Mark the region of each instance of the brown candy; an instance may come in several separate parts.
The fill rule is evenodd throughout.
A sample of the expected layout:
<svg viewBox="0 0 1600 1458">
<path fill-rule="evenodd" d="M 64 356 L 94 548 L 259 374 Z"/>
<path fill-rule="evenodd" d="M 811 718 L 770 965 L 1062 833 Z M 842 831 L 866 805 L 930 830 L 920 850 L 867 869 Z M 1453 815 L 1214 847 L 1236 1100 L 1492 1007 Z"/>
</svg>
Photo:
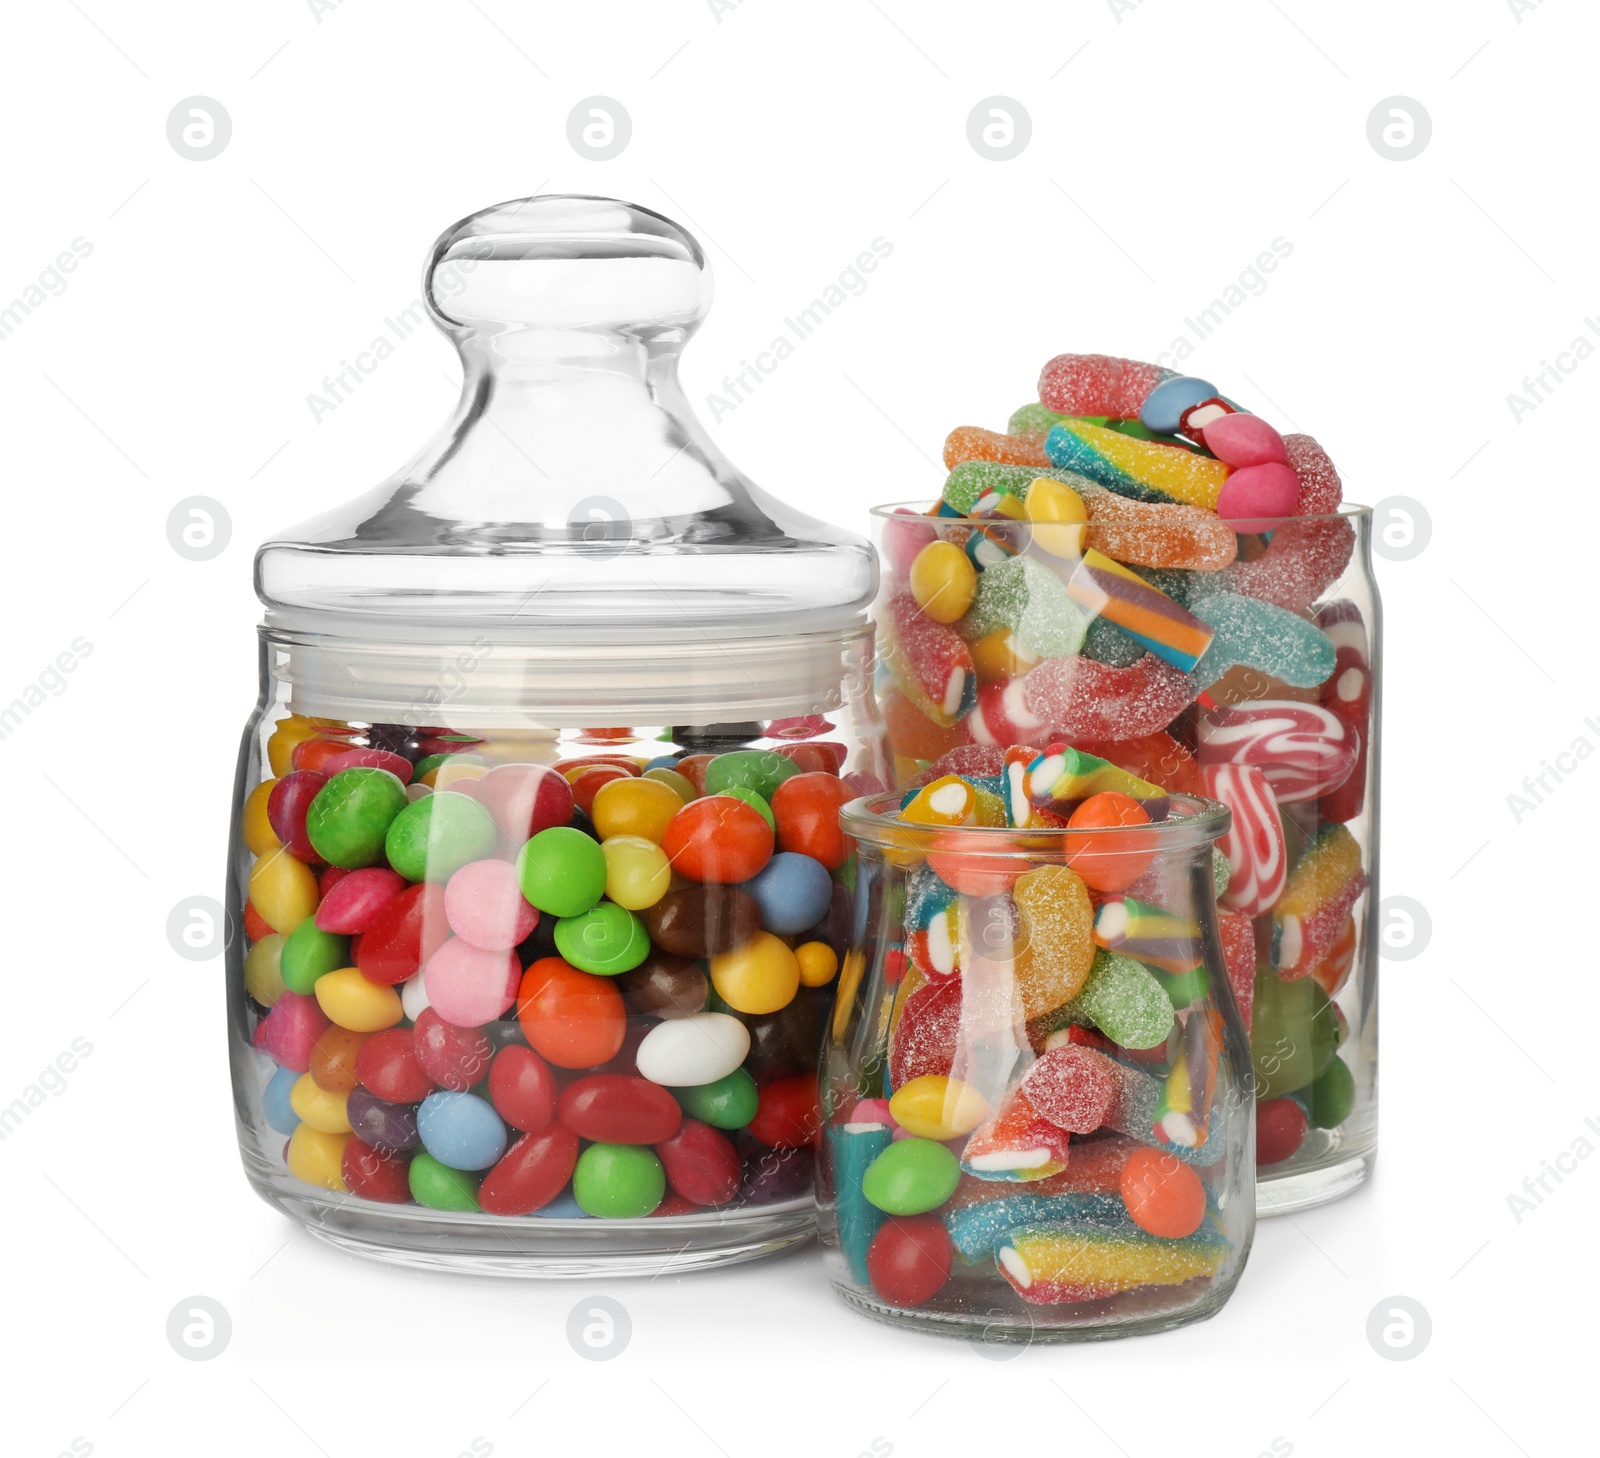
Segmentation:
<svg viewBox="0 0 1600 1458">
<path fill-rule="evenodd" d="M 654 949 L 640 966 L 617 977 L 616 984 L 630 1013 L 666 1019 L 681 1017 L 704 1011 L 708 997 L 709 983 L 705 971 L 694 962 Z"/>
<path fill-rule="evenodd" d="M 760 926 L 760 907 L 748 893 L 728 885 L 694 885 L 670 892 L 641 915 L 654 946 L 677 957 L 699 959 L 729 951 L 748 942 Z"/>
</svg>

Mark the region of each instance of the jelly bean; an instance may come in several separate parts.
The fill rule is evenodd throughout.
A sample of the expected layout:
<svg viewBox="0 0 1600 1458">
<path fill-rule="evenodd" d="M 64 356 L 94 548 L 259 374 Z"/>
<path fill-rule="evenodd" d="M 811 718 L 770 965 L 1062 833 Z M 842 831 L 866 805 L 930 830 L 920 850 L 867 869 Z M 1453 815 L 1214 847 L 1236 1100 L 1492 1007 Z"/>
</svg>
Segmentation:
<svg viewBox="0 0 1600 1458">
<path fill-rule="evenodd" d="M 464 1028 L 477 1027 L 501 1017 L 514 1003 L 523 970 L 514 952 L 507 950 L 492 951 L 479 948 L 459 936 L 445 942 L 427 963 L 422 974 L 430 1005 L 445 1022 Z"/>
<path fill-rule="evenodd" d="M 577 916 L 596 904 L 604 892 L 607 873 L 606 859 L 599 844 L 575 827 L 553 827 L 538 833 L 522 847 L 516 866 L 524 896 L 535 907 L 556 917 Z"/>
<path fill-rule="evenodd" d="M 292 757 L 294 749 L 304 740 L 317 737 L 319 730 L 302 715 L 291 715 L 278 721 L 267 743 L 267 752 L 270 768 L 274 776 L 283 776 L 292 769 Z"/>
<path fill-rule="evenodd" d="M 978 1089 L 960 1079 L 926 1074 L 897 1088 L 889 1102 L 890 1111 L 897 1125 L 918 1137 L 940 1141 L 948 1141 L 970 1133 L 988 1118 L 990 1111 L 988 1101 Z"/>
<path fill-rule="evenodd" d="M 767 1205 L 799 1199 L 811 1200 L 814 1183 L 814 1160 L 811 1148 L 789 1148 L 765 1149 L 757 1146 L 755 1151 L 747 1152 L 741 1199 L 749 1205 Z"/>
<path fill-rule="evenodd" d="M 403 1152 L 416 1147 L 418 1136 L 415 1105 L 407 1103 L 393 1103 L 383 1100 L 364 1088 L 357 1087 L 349 1091 L 346 1101 L 346 1112 L 353 1131 L 362 1141 L 381 1150 L 393 1153 Z"/>
<path fill-rule="evenodd" d="M 524 973 L 518 993 L 517 1015 L 530 1046 L 545 1059 L 561 1068 L 580 1069 L 607 1062 L 621 1049 L 626 1028 L 626 1014 L 621 995 L 611 980 L 581 971 L 557 956 L 536 960 Z"/>
<path fill-rule="evenodd" d="M 314 871 L 285 848 L 278 848 L 256 859 L 249 876 L 249 900 L 272 931 L 287 935 L 316 911 L 318 888 Z"/>
<path fill-rule="evenodd" d="M 342 1173 L 342 1156 L 351 1134 L 322 1131 L 302 1122 L 291 1133 L 285 1157 L 289 1174 L 302 1182 L 341 1193 L 349 1191 Z"/>
<path fill-rule="evenodd" d="M 300 1074 L 309 1071 L 312 1049 L 330 1021 L 314 997 L 285 991 L 278 998 L 256 1031 L 254 1045 L 283 1067 Z"/>
<path fill-rule="evenodd" d="M 978 585 L 978 573 L 964 551 L 952 542 L 936 540 L 921 549 L 911 567 L 908 582 L 911 593 L 924 613 L 935 621 L 953 625 L 971 607 Z"/>
<path fill-rule="evenodd" d="M 831 901 L 832 883 L 827 871 L 818 861 L 800 853 L 778 852 L 745 888 L 760 907 L 762 927 L 781 936 L 798 934 L 816 924 L 827 911 Z"/>
<path fill-rule="evenodd" d="M 424 1150 L 414 1155 L 408 1167 L 408 1182 L 411 1194 L 416 1203 L 427 1208 L 443 1211 L 472 1212 L 480 1209 L 477 1194 L 479 1181 L 470 1173 L 447 1166 Z"/>
<path fill-rule="evenodd" d="M 323 876 L 322 883 L 322 898 L 315 914 L 316 926 L 326 932 L 345 934 L 363 933 L 372 927 L 383 910 L 407 888 L 404 878 L 389 868 L 373 867 L 342 873 L 334 880 L 335 867 Z"/>
<path fill-rule="evenodd" d="M 748 1125 L 749 1134 L 766 1145 L 777 1148 L 801 1147 L 814 1142 L 822 1122 L 818 1101 L 817 1080 L 813 1074 L 807 1073 L 774 1080 L 760 1086 L 758 1112 Z"/>
<path fill-rule="evenodd" d="M 1170 1153 L 1150 1147 L 1141 1147 L 1129 1154 L 1120 1178 L 1120 1191 L 1129 1216 L 1141 1229 L 1164 1239 L 1183 1239 L 1199 1229 L 1205 1218 L 1207 1199 L 1205 1188 L 1194 1168 Z"/>
<path fill-rule="evenodd" d="M 355 1064 L 361 1048 L 369 1035 L 337 1026 L 329 1026 L 319 1037 L 313 1047 L 309 1075 L 320 1088 L 331 1093 L 348 1093 L 361 1082 L 355 1071 Z"/>
<path fill-rule="evenodd" d="M 409 1178 L 409 1158 L 376 1147 L 356 1136 L 346 1142 L 341 1158 L 341 1173 L 348 1190 L 360 1198 L 384 1203 L 407 1204 L 412 1202 Z"/>
<path fill-rule="evenodd" d="M 703 1012 L 665 1021 L 650 1029 L 639 1046 L 636 1056 L 637 1071 L 642 1077 L 671 1088 L 693 1087 L 711 1084 L 738 1069 L 751 1049 L 750 1031 L 736 1018 L 725 1013 Z M 587 1059 L 573 1066 L 584 1067 L 603 1059 Z"/>
<path fill-rule="evenodd" d="M 1336 1056 L 1323 1072 L 1304 1089 L 1302 1097 L 1311 1127 L 1330 1129 L 1343 1124 L 1353 1111 L 1356 1095 L 1354 1076 L 1348 1064 Z"/>
<path fill-rule="evenodd" d="M 741 1018 L 750 1034 L 750 1050 L 744 1065 L 755 1079 L 763 1081 L 786 1077 L 803 1071 L 814 1072 L 817 1049 L 820 1045 L 830 1000 L 826 994 L 802 988 L 790 1004 L 776 1012 L 763 1015 L 745 1015 Z"/>
<path fill-rule="evenodd" d="M 764 818 L 748 804 L 729 795 L 709 795 L 682 807 L 668 827 L 662 843 L 675 872 L 697 882 L 727 884 L 748 881 L 762 869 L 774 851 L 774 831 Z"/>
<path fill-rule="evenodd" d="M 674 816 L 683 808 L 684 800 L 672 787 L 656 779 L 625 777 L 603 785 L 595 796 L 590 813 L 597 831 L 603 840 L 616 836 L 635 836 L 659 844 Z"/>
<path fill-rule="evenodd" d="M 537 925 L 539 913 L 525 900 L 515 868 L 508 862 L 490 859 L 471 862 L 457 870 L 446 883 L 443 905 L 447 921 L 458 938 L 475 947 L 488 951 L 506 950 L 525 940 Z"/>
<path fill-rule="evenodd" d="M 654 945 L 672 955 L 699 959 L 725 952 L 748 942 L 760 926 L 761 912 L 759 904 L 743 889 L 711 884 L 671 891 L 642 913 L 644 924 Z"/>
<path fill-rule="evenodd" d="M 449 935 L 442 887 L 418 884 L 403 891 L 381 909 L 363 935 L 355 959 L 363 975 L 373 982 L 393 985 L 414 977 Z"/>
<path fill-rule="evenodd" d="M 616 982 L 629 1012 L 654 1018 L 673 1018 L 705 1011 L 709 987 L 705 972 L 694 962 L 655 949 L 640 966 L 618 976 Z"/>
<path fill-rule="evenodd" d="M 434 1087 L 434 1081 L 422 1068 L 416 1057 L 413 1029 L 395 1028 L 375 1033 L 366 1039 L 356 1056 L 355 1073 L 361 1085 L 386 1102 L 402 1104 L 420 1102 Z"/>
<path fill-rule="evenodd" d="M 850 787 L 833 775 L 822 772 L 803 772 L 787 780 L 774 791 L 772 806 L 777 828 L 776 842 L 779 850 L 808 856 L 829 871 L 837 870 L 846 858 L 851 848 L 838 819 L 839 808 L 854 796 Z"/>
<path fill-rule="evenodd" d="M 661 1161 L 652 1150 L 640 1146 L 595 1142 L 579 1156 L 572 1178 L 573 1196 L 584 1213 L 603 1218 L 633 1218 L 649 1215 L 661 1202 L 666 1190 L 666 1176 Z"/>
<path fill-rule="evenodd" d="M 409 784 L 413 775 L 413 765 L 401 755 L 378 748 L 358 747 L 346 749 L 341 753 L 330 757 L 320 768 L 322 773 L 330 776 L 348 768 L 365 767 L 384 769 L 393 774 L 404 784 Z"/>
<path fill-rule="evenodd" d="M 489 1070 L 494 1053 L 494 1044 L 481 1029 L 458 1027 L 446 1021 L 432 1008 L 428 1008 L 417 1018 L 413 1033 L 413 1052 L 419 1068 L 434 1084 L 451 1091 L 464 1091 L 476 1085 Z"/>
<path fill-rule="evenodd" d="M 1275 1098 L 1256 1103 L 1256 1162 L 1259 1168 L 1284 1162 L 1298 1152 L 1306 1137 L 1308 1126 L 1307 1114 L 1299 1102 L 1291 1098 Z"/>
<path fill-rule="evenodd" d="M 544 830 L 569 824 L 574 803 L 570 786 L 563 776 L 547 766 L 513 763 L 494 767 L 473 784 L 472 794 L 490 813 L 501 835 L 512 844 L 519 845 Z"/>
<path fill-rule="evenodd" d="M 758 1112 L 760 1095 L 754 1080 L 744 1068 L 735 1068 L 732 1072 L 707 1084 L 675 1088 L 673 1092 L 685 1114 L 691 1118 L 720 1129 L 738 1129 L 749 1125 Z"/>
<path fill-rule="evenodd" d="M 687 803 L 698 796 L 693 784 L 688 778 L 673 768 L 661 764 L 645 769 L 642 779 L 655 781 L 668 785 L 679 798 L 681 803 Z"/>
<path fill-rule="evenodd" d="M 558 1123 L 520 1136 L 485 1176 L 477 1191 L 478 1203 L 487 1214 L 511 1216 L 526 1215 L 548 1207 L 565 1188 L 577 1164 L 580 1147 L 579 1137 Z"/>
<path fill-rule="evenodd" d="M 1284 983 L 1265 967 L 1256 973 L 1251 1024 L 1251 1046 L 1257 1099 L 1264 1102 L 1305 1088 L 1323 1074 L 1335 1059 L 1341 1037 L 1334 1005 L 1316 982 L 1309 978 Z"/>
<path fill-rule="evenodd" d="M 696 1206 L 713 1206 L 727 1203 L 738 1194 L 742 1179 L 741 1161 L 732 1143 L 708 1124 L 691 1118 L 684 1120 L 680 1129 L 668 1140 L 658 1143 L 656 1152 L 663 1166 L 668 1187 Z"/>
<path fill-rule="evenodd" d="M 556 1082 L 547 1064 L 530 1048 L 513 1045 L 503 1049 L 495 1057 L 489 1071 L 488 1090 L 490 1101 L 503 1119 L 513 1128 L 524 1133 L 539 1132 L 554 1118 L 558 1093 Z"/>
<path fill-rule="evenodd" d="M 445 883 L 466 864 L 488 857 L 494 849 L 497 835 L 495 824 L 487 810 L 472 797 L 458 793 L 437 793 L 406 805 L 389 825 L 383 847 L 391 866 L 409 881 Z"/>
<path fill-rule="evenodd" d="M 605 894 L 612 902 L 631 911 L 641 911 L 656 904 L 666 894 L 671 883 L 671 869 L 666 854 L 656 842 L 641 836 L 614 835 L 601 843 L 607 870 Z"/>
<path fill-rule="evenodd" d="M 776 1012 L 792 1001 L 799 987 L 799 966 L 792 950 L 776 936 L 766 931 L 759 931 L 741 946 L 715 955 L 710 959 L 710 974 L 713 987 L 726 1004 L 737 1012 L 755 1014 Z"/>
<path fill-rule="evenodd" d="M 261 856 L 281 845 L 281 840 L 273 828 L 268 811 L 270 797 L 279 780 L 267 779 L 258 784 L 247 797 L 240 818 L 241 834 L 247 848 L 255 856 Z"/>
<path fill-rule="evenodd" d="M 862 1181 L 862 1193 L 871 1204 L 890 1215 L 918 1215 L 934 1209 L 950 1198 L 960 1180 L 961 1170 L 955 1155 L 942 1144 L 926 1139 L 913 1137 L 890 1144 L 868 1167 Z"/>
<path fill-rule="evenodd" d="M 935 1216 L 921 1215 L 907 1218 L 888 1218 L 872 1238 L 866 1254 L 866 1273 L 874 1292 L 884 1301 L 896 1307 L 913 1308 L 927 1302 L 947 1283 L 952 1269 L 954 1250 L 951 1237 L 942 1220 Z"/>
<path fill-rule="evenodd" d="M 505 1150 L 507 1139 L 505 1125 L 489 1103 L 471 1092 L 437 1091 L 425 1098 L 417 1112 L 418 1136 L 425 1150 L 442 1164 L 457 1170 L 483 1170 L 497 1162 Z"/>
<path fill-rule="evenodd" d="M 557 1106 L 557 1118 L 582 1138 L 600 1143 L 623 1144 L 655 1144 L 672 1137 L 680 1127 L 682 1112 L 678 1102 L 666 1088 L 643 1078 L 609 1074 L 591 1074 L 569 1085 L 561 1094 Z"/>
<path fill-rule="evenodd" d="M 342 771 L 320 787 L 306 812 L 306 836 L 319 857 L 332 865 L 353 869 L 381 864 L 385 855 L 385 838 L 393 822 L 409 806 L 405 788 L 393 774 L 378 768 L 355 768 Z"/>
<path fill-rule="evenodd" d="M 278 933 L 268 933 L 251 946 L 244 959 L 243 975 L 246 992 L 255 1002 L 267 1007 L 272 1006 L 286 989 L 281 973 L 281 954 L 286 938 Z"/>
<path fill-rule="evenodd" d="M 263 1090 L 261 1098 L 263 1116 L 268 1126 L 276 1132 L 286 1135 L 292 1134 L 300 1122 L 300 1117 L 292 1107 L 292 1091 L 300 1076 L 291 1069 L 281 1067 L 276 1069 Z"/>
<path fill-rule="evenodd" d="M 315 982 L 315 996 L 318 1004 L 331 1021 L 344 1028 L 360 1032 L 371 1032 L 390 1027 L 402 1020 L 403 1012 L 399 997 L 392 987 L 370 981 L 354 966 L 328 972 Z"/>
<path fill-rule="evenodd" d="M 832 946 L 822 941 L 809 941 L 795 948 L 795 957 L 799 966 L 801 986 L 811 988 L 817 988 L 827 986 L 836 975 L 839 967 L 839 958 Z"/>
<path fill-rule="evenodd" d="M 345 936 L 325 931 L 318 927 L 313 917 L 308 917 L 295 928 L 283 942 L 280 963 L 280 972 L 285 986 L 298 993 L 310 993 L 319 978 L 335 969 L 349 965 L 349 939 Z"/>
</svg>

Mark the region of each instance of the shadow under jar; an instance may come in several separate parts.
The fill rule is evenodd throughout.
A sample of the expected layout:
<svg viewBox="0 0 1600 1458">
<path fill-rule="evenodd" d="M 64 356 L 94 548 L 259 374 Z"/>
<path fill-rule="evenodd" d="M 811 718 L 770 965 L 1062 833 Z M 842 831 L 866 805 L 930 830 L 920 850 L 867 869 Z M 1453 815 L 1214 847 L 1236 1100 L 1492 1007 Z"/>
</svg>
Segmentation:
<svg viewBox="0 0 1600 1458">
<path fill-rule="evenodd" d="M 267 1201 L 335 1245 L 392 1262 L 497 1274 L 567 1276 L 685 1270 L 768 1255 L 811 1235 L 815 1068 L 849 924 L 841 802 L 888 785 L 887 751 L 872 695 L 871 546 L 768 499 L 721 457 L 688 410 L 676 380 L 676 355 L 710 302 L 704 258 L 694 238 L 654 212 L 605 199 L 540 197 L 485 210 L 445 232 L 430 254 L 424 288 L 435 320 L 461 350 L 465 382 L 458 413 L 412 463 L 374 491 L 265 544 L 257 557 L 262 695 L 243 738 L 229 877 L 228 1020 L 239 1141 L 249 1181 Z"/>
<path fill-rule="evenodd" d="M 991 1341 L 1087 1341 L 1167 1328 L 1210 1316 L 1227 1300 L 1245 1263 L 1254 1228 L 1251 1073 L 1248 1047 L 1215 917 L 1216 840 L 1230 824 L 1224 806 L 1175 794 L 1151 823 L 1092 829 L 931 828 L 901 819 L 899 794 L 852 801 L 843 818 L 859 849 L 852 929 L 824 1058 L 819 1210 L 829 1275 L 845 1301 L 877 1319 Z"/>
</svg>

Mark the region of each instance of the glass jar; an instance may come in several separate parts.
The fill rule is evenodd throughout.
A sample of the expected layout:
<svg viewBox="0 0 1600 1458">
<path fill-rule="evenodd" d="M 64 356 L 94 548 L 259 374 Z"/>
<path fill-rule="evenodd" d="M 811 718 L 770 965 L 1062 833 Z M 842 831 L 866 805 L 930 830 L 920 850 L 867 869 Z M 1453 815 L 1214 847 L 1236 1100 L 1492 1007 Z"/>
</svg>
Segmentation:
<svg viewBox="0 0 1600 1458">
<path fill-rule="evenodd" d="M 1172 790 L 1195 792 L 1230 806 L 1234 826 L 1218 843 L 1230 869 L 1219 897 L 1219 927 L 1229 959 L 1257 967 L 1240 1005 L 1255 1057 L 1259 1214 L 1268 1215 L 1320 1204 L 1360 1185 L 1375 1162 L 1377 1113 L 1377 928 L 1380 605 L 1370 565 L 1371 510 L 1355 505 L 1320 515 L 1250 520 L 1247 534 L 1209 513 L 1115 497 L 1067 471 L 1042 470 L 1045 483 L 1073 484 L 1088 507 L 1086 522 L 1037 522 L 914 504 L 874 512 L 888 576 L 879 601 L 879 695 L 895 755 L 897 784 L 915 785 L 938 773 L 999 774 L 1006 746 L 1071 743 Z M 925 611 L 931 577 L 923 551 L 938 542 L 937 554 L 977 564 L 972 607 Z M 1301 471 L 1338 479 L 1313 441 L 1295 448 Z M 1208 571 L 1171 567 L 1174 555 L 1215 554 Z M 1198 630 L 1202 638 L 1187 648 L 1162 636 Z M 1167 628 L 1137 617 L 1155 605 Z M 1173 527 L 1151 530 L 1170 511 Z"/>
<path fill-rule="evenodd" d="M 238 1130 L 248 1179 L 266 1200 L 333 1244 L 398 1263 L 538 1276 L 683 1270 L 766 1255 L 811 1234 L 816 1061 L 849 920 L 839 803 L 889 784 L 885 737 L 872 697 L 872 547 L 771 501 L 720 456 L 690 412 L 676 380 L 677 353 L 705 313 L 711 290 L 700 245 L 665 217 L 605 198 L 538 197 L 487 209 L 445 232 L 428 257 L 424 297 L 463 357 L 463 400 L 439 437 L 385 484 L 260 548 L 261 698 L 245 732 L 236 791 L 230 875 L 229 1025 Z"/>
<path fill-rule="evenodd" d="M 930 827 L 901 818 L 901 795 L 852 801 L 843 817 L 859 846 L 853 922 L 825 1059 L 819 1212 L 830 1277 L 848 1304 L 884 1320 L 988 1340 L 1088 1340 L 1162 1329 L 1210 1316 L 1227 1300 L 1245 1263 L 1254 1228 L 1250 1057 L 1215 914 L 1213 842 L 1230 826 L 1225 806 L 1174 793 L 1151 823 L 1093 828 Z"/>
</svg>

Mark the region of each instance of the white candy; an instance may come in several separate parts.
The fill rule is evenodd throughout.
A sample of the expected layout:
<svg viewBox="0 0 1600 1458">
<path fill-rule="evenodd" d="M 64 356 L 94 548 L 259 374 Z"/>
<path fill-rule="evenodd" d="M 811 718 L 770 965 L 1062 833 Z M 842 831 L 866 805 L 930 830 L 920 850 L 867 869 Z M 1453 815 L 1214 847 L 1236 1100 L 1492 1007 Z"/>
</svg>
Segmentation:
<svg viewBox="0 0 1600 1458">
<path fill-rule="evenodd" d="M 662 1022 L 645 1036 L 638 1048 L 635 1061 L 639 1075 L 655 1083 L 673 1087 L 703 1086 L 724 1077 L 739 1067 L 750 1050 L 750 1032 L 740 1020 L 724 1013 L 705 1012 Z"/>
</svg>

